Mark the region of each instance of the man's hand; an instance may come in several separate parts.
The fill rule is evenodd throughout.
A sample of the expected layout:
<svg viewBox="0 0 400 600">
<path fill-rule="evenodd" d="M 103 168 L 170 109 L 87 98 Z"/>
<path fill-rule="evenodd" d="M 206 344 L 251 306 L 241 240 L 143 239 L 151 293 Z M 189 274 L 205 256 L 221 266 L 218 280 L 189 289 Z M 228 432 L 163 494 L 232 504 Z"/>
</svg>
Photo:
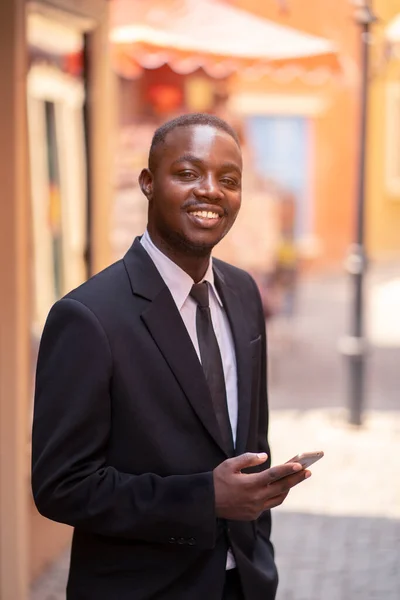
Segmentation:
<svg viewBox="0 0 400 600">
<path fill-rule="evenodd" d="M 310 476 L 310 471 L 304 470 L 299 463 L 287 463 L 270 468 L 256 474 L 244 474 L 240 470 L 259 465 L 267 461 L 267 454 L 247 453 L 224 461 L 213 471 L 216 511 L 218 517 L 230 520 L 236 520 L 249 521 L 257 519 L 263 511 L 280 505 L 285 499 L 290 489 Z"/>
</svg>

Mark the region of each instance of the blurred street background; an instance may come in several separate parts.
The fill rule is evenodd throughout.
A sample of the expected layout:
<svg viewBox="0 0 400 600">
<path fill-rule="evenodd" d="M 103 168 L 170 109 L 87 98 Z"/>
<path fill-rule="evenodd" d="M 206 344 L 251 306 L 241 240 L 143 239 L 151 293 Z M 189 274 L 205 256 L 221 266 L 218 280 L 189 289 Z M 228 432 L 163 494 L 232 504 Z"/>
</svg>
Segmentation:
<svg viewBox="0 0 400 600">
<path fill-rule="evenodd" d="M 0 178 L 3 190 L 0 206 L 0 268 L 3 292 L 0 301 L 0 600 L 64 600 L 71 529 L 44 519 L 36 512 L 30 492 L 30 438 L 34 374 L 39 340 L 49 308 L 61 296 L 121 256 L 145 227 L 147 206 L 136 182 L 155 130 L 162 122 L 185 112 L 211 112 L 227 120 L 238 130 L 244 155 L 243 205 L 233 230 L 215 251 L 215 255 L 253 273 L 262 294 L 269 344 L 270 440 L 275 464 L 300 452 L 323 448 L 326 457 L 312 468 L 313 478 L 292 491 L 286 503 L 274 512 L 273 538 L 280 575 L 279 600 L 399 600 L 400 594 L 400 487 L 396 464 L 400 445 L 400 0 L 81 0 L 2 0 L 0 7 L 1 88 L 0 101 Z"/>
</svg>

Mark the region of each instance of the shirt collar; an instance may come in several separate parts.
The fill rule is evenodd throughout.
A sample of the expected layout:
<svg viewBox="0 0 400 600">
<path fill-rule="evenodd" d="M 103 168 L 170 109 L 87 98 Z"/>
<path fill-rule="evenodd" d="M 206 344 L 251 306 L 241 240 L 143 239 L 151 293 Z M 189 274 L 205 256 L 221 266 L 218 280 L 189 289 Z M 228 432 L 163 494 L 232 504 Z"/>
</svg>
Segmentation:
<svg viewBox="0 0 400 600">
<path fill-rule="evenodd" d="M 192 278 L 187 273 L 171 260 L 155 245 L 146 229 L 141 239 L 141 243 L 153 261 L 162 278 L 169 289 L 180 312 L 189 295 L 194 282 Z M 214 273 L 211 258 L 206 272 L 200 283 L 204 281 L 208 282 L 212 291 L 221 307 L 223 305 L 215 286 Z"/>
</svg>

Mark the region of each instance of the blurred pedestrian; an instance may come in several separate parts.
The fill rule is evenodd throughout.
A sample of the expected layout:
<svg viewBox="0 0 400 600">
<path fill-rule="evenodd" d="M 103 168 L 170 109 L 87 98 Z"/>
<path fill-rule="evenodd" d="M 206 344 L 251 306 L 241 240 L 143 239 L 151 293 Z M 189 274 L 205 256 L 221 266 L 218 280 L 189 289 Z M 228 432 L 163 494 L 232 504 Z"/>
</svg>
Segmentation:
<svg viewBox="0 0 400 600">
<path fill-rule="evenodd" d="M 267 441 L 266 352 L 264 318 L 257 286 L 248 274 L 210 256 L 213 248 L 232 227 L 240 207 L 242 159 L 238 139 L 231 127 L 216 117 L 199 114 L 180 117 L 163 125 L 154 135 L 149 156 L 149 166 L 140 174 L 140 186 L 148 201 L 148 227 L 143 236 L 136 239 L 125 257 L 60 300 L 51 310 L 42 337 L 38 361 L 32 447 L 33 462 L 32 483 L 36 505 L 44 516 L 74 526 L 67 600 L 148 600 L 153 597 L 166 600 L 275 599 L 277 576 L 270 536 L 270 509 L 282 503 L 290 488 L 309 476 L 298 464 L 290 463 L 271 468 Z"/>
<path fill-rule="evenodd" d="M 285 317 L 290 318 L 294 316 L 296 305 L 296 298 L 298 275 L 298 253 L 296 243 L 291 235 L 283 235 L 280 240 L 277 249 L 274 278 L 280 299 L 280 313 Z"/>
<path fill-rule="evenodd" d="M 275 264 L 274 274 L 273 278 L 280 298 L 280 314 L 289 319 L 293 317 L 295 312 L 299 264 L 299 256 L 297 244 L 295 236 L 296 210 L 296 204 L 294 195 L 286 191 L 282 196 L 279 209 L 280 217 L 280 234 L 277 246 Z"/>
</svg>

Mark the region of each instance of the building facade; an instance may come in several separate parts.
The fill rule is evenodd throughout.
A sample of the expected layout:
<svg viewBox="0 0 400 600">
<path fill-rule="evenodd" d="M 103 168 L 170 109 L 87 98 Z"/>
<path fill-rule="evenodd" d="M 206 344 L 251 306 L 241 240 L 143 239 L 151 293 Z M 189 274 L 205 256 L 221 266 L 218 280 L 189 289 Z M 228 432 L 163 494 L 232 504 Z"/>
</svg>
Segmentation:
<svg viewBox="0 0 400 600">
<path fill-rule="evenodd" d="M 375 0 L 373 7 L 378 20 L 372 27 L 371 63 L 369 105 L 367 160 L 367 209 L 366 232 L 369 255 L 372 259 L 389 260 L 400 257 L 400 138 L 399 134 L 400 120 L 400 42 L 390 44 L 385 38 L 385 32 L 390 22 L 400 14 L 400 3 L 396 0 Z"/>
<path fill-rule="evenodd" d="M 47 312 L 58 297 L 110 262 L 109 235 L 109 216 L 111 193 L 111 176 L 112 81 L 108 50 L 109 8 L 107 0 L 52 0 L 29 2 L 22 0 L 2 0 L 0 7 L 1 88 L 0 99 L 0 177 L 2 184 L 0 207 L 0 260 L 1 264 L 0 329 L 0 600 L 28 600 L 30 582 L 69 541 L 70 529 L 43 519 L 35 509 L 30 490 L 30 440 L 34 373 L 38 343 Z"/>
<path fill-rule="evenodd" d="M 322 69 L 309 73 L 303 70 L 272 69 L 270 75 L 251 81 L 238 77 L 231 91 L 236 95 L 235 108 L 247 117 L 249 130 L 260 149 L 257 159 L 261 170 L 277 179 L 296 199 L 296 237 L 302 253 L 315 266 L 321 268 L 339 265 L 343 261 L 353 235 L 356 199 L 356 185 L 359 111 L 360 57 L 359 29 L 354 20 L 354 3 L 331 0 L 289 0 L 285 2 L 261 2 L 257 0 L 231 0 L 231 4 L 290 27 L 331 40 L 335 43 L 341 65 L 340 74 L 329 74 Z"/>
</svg>

